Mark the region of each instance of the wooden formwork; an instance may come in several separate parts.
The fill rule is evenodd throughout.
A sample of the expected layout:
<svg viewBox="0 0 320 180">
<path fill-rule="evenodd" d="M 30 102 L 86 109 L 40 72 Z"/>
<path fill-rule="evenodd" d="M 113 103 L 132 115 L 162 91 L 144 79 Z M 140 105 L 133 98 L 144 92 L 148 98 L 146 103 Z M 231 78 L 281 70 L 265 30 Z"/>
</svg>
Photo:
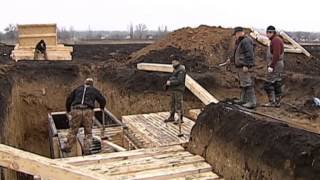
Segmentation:
<svg viewBox="0 0 320 180">
<path fill-rule="evenodd" d="M 218 175 L 212 172 L 212 167 L 207 163 L 205 161 L 203 157 L 189 153 L 180 145 L 153 148 L 133 150 L 133 151 L 120 152 L 100 154 L 88 156 L 83 156 L 59 159 L 51 159 L 0 144 L 0 166 L 17 171 L 26 173 L 37 177 L 43 179 L 60 180 L 64 179 L 91 180 L 122 180 L 124 179 L 129 180 L 148 179 L 152 180 L 157 179 L 175 179 L 202 180 L 221 179 Z"/>
<path fill-rule="evenodd" d="M 168 118 L 170 114 L 169 112 L 162 112 L 158 113 L 142 114 L 135 115 L 123 116 L 122 121 L 126 124 L 133 135 L 140 141 L 143 148 L 153 147 L 157 147 L 173 145 L 181 144 L 182 145 L 188 142 L 190 137 L 191 130 L 195 123 L 191 120 L 185 117 L 183 119 L 184 123 L 182 125 L 182 131 L 183 137 L 178 137 L 179 131 L 179 126 L 172 123 L 172 122 L 168 123 L 164 123 L 164 120 Z"/>
<path fill-rule="evenodd" d="M 58 44 L 57 32 L 57 28 L 56 24 L 31 24 L 27 25 L 18 25 L 18 44 L 16 44 L 15 48 L 12 52 L 11 57 L 17 61 L 20 60 L 34 60 L 34 53 L 36 44 L 41 40 L 44 40 L 47 46 L 47 50 L 48 60 L 72 60 L 71 52 L 73 51 L 73 47 L 66 47 L 62 44 Z"/>
<path fill-rule="evenodd" d="M 75 146 L 71 153 L 66 154 L 61 151 L 62 147 L 64 147 L 67 140 L 67 134 L 70 132 L 69 128 L 66 112 L 55 112 L 48 114 L 49 128 L 50 153 L 52 158 L 58 158 L 74 156 L 81 156 L 82 154 L 81 148 L 81 144 L 83 144 L 84 134 L 84 129 L 81 127 L 76 138 L 80 141 L 77 141 L 77 146 Z M 101 142 L 101 148 L 100 153 L 113 152 L 118 151 L 123 144 L 124 131 L 121 122 L 112 119 L 113 115 L 107 110 L 104 111 L 106 119 L 105 128 L 101 127 L 103 126 L 100 118 L 102 111 L 98 108 L 94 110 L 95 114 L 93 118 L 94 124 L 92 131 L 94 138 Z M 103 140 L 108 136 L 109 140 Z M 113 147 L 117 146 L 116 149 Z M 96 118 L 99 117 L 99 119 Z"/>
</svg>

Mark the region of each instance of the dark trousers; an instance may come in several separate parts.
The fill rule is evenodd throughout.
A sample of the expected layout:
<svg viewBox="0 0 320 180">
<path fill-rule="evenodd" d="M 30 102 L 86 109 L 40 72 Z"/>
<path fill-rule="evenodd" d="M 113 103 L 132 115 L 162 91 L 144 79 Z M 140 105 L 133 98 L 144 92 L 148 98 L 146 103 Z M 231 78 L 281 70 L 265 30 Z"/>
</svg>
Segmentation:
<svg viewBox="0 0 320 180">
<path fill-rule="evenodd" d="M 173 91 L 171 95 L 171 114 L 178 113 L 178 115 L 183 115 L 183 92 L 177 91 Z"/>
</svg>

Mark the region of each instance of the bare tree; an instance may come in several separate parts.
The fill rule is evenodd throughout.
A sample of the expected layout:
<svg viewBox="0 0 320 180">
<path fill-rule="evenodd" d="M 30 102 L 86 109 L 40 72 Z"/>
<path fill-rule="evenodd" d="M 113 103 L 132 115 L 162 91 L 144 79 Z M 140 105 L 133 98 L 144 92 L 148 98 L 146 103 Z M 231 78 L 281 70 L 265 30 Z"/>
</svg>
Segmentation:
<svg viewBox="0 0 320 180">
<path fill-rule="evenodd" d="M 8 27 L 7 27 L 4 29 L 7 40 L 11 40 L 12 41 L 16 39 L 18 35 L 17 28 L 17 26 L 12 24 L 9 24 Z"/>
<path fill-rule="evenodd" d="M 141 39 L 146 38 L 147 32 L 147 26 L 144 24 L 138 24 L 137 26 L 136 24 L 135 35 L 137 39 Z"/>
<path fill-rule="evenodd" d="M 156 36 L 158 39 L 164 37 L 166 34 L 167 36 L 168 30 L 167 26 L 158 26 L 158 30 Z"/>
<path fill-rule="evenodd" d="M 134 29 L 133 24 L 130 24 L 129 31 L 130 40 L 131 39 L 135 38 L 134 37 Z"/>
</svg>

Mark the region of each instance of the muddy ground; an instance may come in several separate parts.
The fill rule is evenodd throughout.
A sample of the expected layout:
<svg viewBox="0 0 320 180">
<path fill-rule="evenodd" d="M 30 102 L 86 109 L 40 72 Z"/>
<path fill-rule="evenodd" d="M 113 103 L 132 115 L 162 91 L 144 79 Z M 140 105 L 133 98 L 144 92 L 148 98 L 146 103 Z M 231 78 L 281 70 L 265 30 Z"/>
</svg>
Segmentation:
<svg viewBox="0 0 320 180">
<path fill-rule="evenodd" d="M 168 111 L 170 97 L 168 93 L 163 90 L 163 86 L 169 75 L 165 73 L 144 72 L 136 70 L 136 63 L 144 62 L 171 63 L 170 57 L 172 54 L 181 57 L 189 75 L 201 84 L 219 99 L 223 99 L 238 96 L 239 92 L 237 77 L 233 69 L 220 68 L 216 65 L 222 62 L 232 53 L 233 43 L 232 30 L 219 27 L 200 26 L 199 28 L 184 28 L 170 34 L 165 38 L 151 45 L 143 44 L 117 45 L 75 45 L 73 54 L 74 60 L 69 62 L 45 61 L 20 61 L 16 63 L 9 59 L 9 53 L 13 47 L 7 46 L 0 46 L 0 84 L 1 88 L 0 95 L 0 112 L 1 142 L 32 152 L 49 157 L 47 113 L 54 111 L 63 111 L 68 93 L 74 88 L 82 84 L 85 78 L 92 76 L 95 80 L 95 86 L 103 92 L 108 97 L 108 108 L 117 116 L 150 112 Z M 297 109 L 284 105 L 279 109 L 260 108 L 256 110 L 285 120 L 297 122 L 320 132 L 318 115 L 320 110 L 312 106 L 311 97 L 320 97 L 320 59 L 313 58 L 309 59 L 302 55 L 286 54 L 285 93 L 284 101 L 294 105 Z M 256 90 L 259 102 L 264 103 L 266 99 L 263 89 L 264 76 L 266 71 L 266 64 L 264 60 L 265 48 L 257 43 L 256 53 L 257 57 L 257 73 Z M 205 106 L 187 90 L 185 97 L 186 104 L 185 109 L 201 108 Z M 300 108 L 308 113 L 300 112 Z"/>
</svg>

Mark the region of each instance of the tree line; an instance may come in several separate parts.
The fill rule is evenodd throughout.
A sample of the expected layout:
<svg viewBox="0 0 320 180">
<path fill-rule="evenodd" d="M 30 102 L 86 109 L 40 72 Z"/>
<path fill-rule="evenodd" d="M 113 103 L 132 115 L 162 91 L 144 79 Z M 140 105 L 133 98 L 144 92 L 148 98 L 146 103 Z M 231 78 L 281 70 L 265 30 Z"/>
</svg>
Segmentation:
<svg viewBox="0 0 320 180">
<path fill-rule="evenodd" d="M 88 30 L 82 31 L 75 30 L 72 26 L 68 28 L 64 27 L 58 28 L 58 36 L 59 40 L 63 41 L 94 40 L 105 40 L 103 39 L 118 40 L 128 39 L 131 40 L 154 40 L 159 39 L 163 37 L 169 33 L 167 26 L 159 26 L 157 30 L 149 30 L 146 24 L 141 23 L 136 25 L 130 24 L 125 31 L 95 31 L 88 28 Z M 298 42 L 320 42 L 320 32 L 309 32 L 297 31 L 295 32 L 287 32 L 290 36 Z M 16 42 L 17 38 L 18 38 L 17 25 L 10 24 L 1 32 L 0 30 L 0 42 Z"/>
<path fill-rule="evenodd" d="M 130 24 L 127 29 L 128 30 L 122 31 L 101 31 L 91 30 L 90 27 L 86 30 L 82 31 L 76 30 L 72 26 L 68 28 L 64 27 L 58 27 L 58 39 L 64 41 L 90 40 L 102 40 L 106 39 L 115 40 L 121 40 L 125 39 L 134 40 L 152 40 L 159 39 L 163 37 L 169 33 L 167 26 L 159 26 L 157 30 L 149 30 L 147 25 L 141 23 L 136 25 Z M 7 42 L 15 42 L 18 37 L 18 32 L 17 25 L 10 24 L 1 32 L 0 30 L 0 41 Z"/>
</svg>

